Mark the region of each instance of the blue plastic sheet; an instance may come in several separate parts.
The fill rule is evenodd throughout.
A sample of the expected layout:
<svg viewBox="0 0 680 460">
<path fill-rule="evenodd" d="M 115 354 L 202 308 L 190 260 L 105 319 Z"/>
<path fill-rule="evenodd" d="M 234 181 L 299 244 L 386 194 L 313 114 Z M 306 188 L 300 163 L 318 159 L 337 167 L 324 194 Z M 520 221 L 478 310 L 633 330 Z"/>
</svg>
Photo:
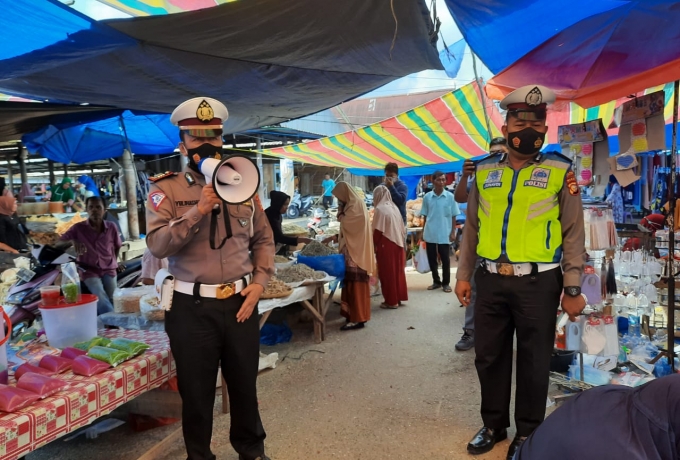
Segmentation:
<svg viewBox="0 0 680 460">
<path fill-rule="evenodd" d="M 330 275 L 340 279 L 344 278 L 345 272 L 345 256 L 339 253 L 338 255 L 307 257 L 299 255 L 297 259 L 298 263 L 304 264 L 315 270 L 323 271 Z"/>
<path fill-rule="evenodd" d="M 281 343 L 285 343 L 290 341 L 293 333 L 285 321 L 281 324 L 265 323 L 260 331 L 260 343 L 264 345 L 271 346 Z"/>
</svg>

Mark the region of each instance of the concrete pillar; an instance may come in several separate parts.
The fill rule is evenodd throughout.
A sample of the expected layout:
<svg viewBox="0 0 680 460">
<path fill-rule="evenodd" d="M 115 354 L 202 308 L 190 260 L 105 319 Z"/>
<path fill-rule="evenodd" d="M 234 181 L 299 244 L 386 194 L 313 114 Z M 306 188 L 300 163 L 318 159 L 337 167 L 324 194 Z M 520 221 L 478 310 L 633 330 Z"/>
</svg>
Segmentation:
<svg viewBox="0 0 680 460">
<path fill-rule="evenodd" d="M 131 240 L 138 240 L 140 236 L 139 227 L 139 221 L 136 190 L 136 185 L 137 177 L 133 165 L 133 160 L 131 152 L 125 149 L 122 158 L 122 164 L 125 183 L 128 217 L 128 225 L 129 235 Z"/>
</svg>

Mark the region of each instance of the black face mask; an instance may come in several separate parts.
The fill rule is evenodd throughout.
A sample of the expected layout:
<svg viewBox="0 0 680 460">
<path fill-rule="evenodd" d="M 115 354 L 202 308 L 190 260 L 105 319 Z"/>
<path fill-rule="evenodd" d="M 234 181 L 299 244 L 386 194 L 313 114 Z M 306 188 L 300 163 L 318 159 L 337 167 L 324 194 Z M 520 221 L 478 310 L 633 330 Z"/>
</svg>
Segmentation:
<svg viewBox="0 0 680 460">
<path fill-rule="evenodd" d="M 201 159 L 208 158 L 214 158 L 221 159 L 222 147 L 215 146 L 209 143 L 204 143 L 198 147 L 187 150 L 189 162 L 189 167 L 200 174 L 200 171 L 198 165 Z"/>
<path fill-rule="evenodd" d="M 537 154 L 543 146 L 544 144 L 546 133 L 541 133 L 532 128 L 529 127 L 516 132 L 508 132 L 508 145 L 517 152 L 523 155 L 532 156 Z"/>
</svg>

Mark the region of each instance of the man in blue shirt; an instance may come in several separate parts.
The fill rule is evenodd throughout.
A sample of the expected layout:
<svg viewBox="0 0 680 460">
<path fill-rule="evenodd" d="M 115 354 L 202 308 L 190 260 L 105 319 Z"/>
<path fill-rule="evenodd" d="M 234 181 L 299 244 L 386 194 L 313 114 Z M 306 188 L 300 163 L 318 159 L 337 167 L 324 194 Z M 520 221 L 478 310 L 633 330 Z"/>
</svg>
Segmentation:
<svg viewBox="0 0 680 460">
<path fill-rule="evenodd" d="M 450 245 L 454 240 L 455 219 L 460 212 L 452 194 L 445 189 L 446 183 L 446 175 L 440 171 L 436 171 L 433 176 L 434 184 L 434 190 L 426 194 L 423 200 L 421 215 L 425 218 L 423 238 L 426 243 L 428 260 L 432 273 L 433 283 L 427 290 L 443 288 L 443 291 L 448 293 L 452 292 L 450 285 L 450 255 L 449 251 Z M 442 262 L 442 276 L 441 280 L 438 271 L 438 255 Z"/>
<path fill-rule="evenodd" d="M 398 178 L 399 168 L 396 163 L 388 163 L 385 167 L 385 179 L 383 184 L 387 187 L 390 192 L 393 202 L 399 209 L 403 219 L 404 223 L 406 223 L 406 204 L 408 193 L 408 186 Z"/>
<path fill-rule="evenodd" d="M 330 174 L 326 174 L 325 178 L 322 182 L 323 196 L 323 205 L 326 210 L 333 205 L 333 199 L 332 190 L 335 188 L 336 184 L 334 180 L 332 180 Z"/>
</svg>

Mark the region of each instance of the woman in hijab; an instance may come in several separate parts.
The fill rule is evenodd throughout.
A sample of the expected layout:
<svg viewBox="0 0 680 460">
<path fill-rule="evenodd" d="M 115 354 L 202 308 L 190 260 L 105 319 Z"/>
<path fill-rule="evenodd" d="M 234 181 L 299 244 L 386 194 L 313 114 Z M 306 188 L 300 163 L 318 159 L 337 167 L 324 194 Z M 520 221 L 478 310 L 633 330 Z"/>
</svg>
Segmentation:
<svg viewBox="0 0 680 460">
<path fill-rule="evenodd" d="M 678 460 L 680 451 L 680 374 L 672 374 L 635 388 L 619 385 L 610 385 L 593 388 L 573 397 L 546 419 L 523 443 L 515 456 L 515 460 L 569 460 L 573 459 L 586 460 L 616 459 L 637 460 Z"/>
<path fill-rule="evenodd" d="M 345 255 L 346 271 L 342 289 L 341 304 L 341 313 L 348 322 L 340 329 L 344 331 L 363 328 L 366 322 L 370 320 L 371 312 L 369 278 L 376 270 L 373 244 L 368 214 L 365 203 L 357 194 L 351 186 L 345 182 L 339 182 L 331 193 L 338 199 L 339 204 L 337 217 L 340 222 L 340 228 L 339 235 L 328 238 L 323 242 L 339 241 L 339 252 Z"/>
<path fill-rule="evenodd" d="M 383 295 L 385 301 L 381 304 L 381 308 L 390 309 L 397 309 L 402 302 L 408 300 L 405 272 L 405 258 L 404 245 L 406 230 L 399 210 L 392 200 L 391 193 L 386 186 L 380 185 L 373 192 L 374 215 L 372 224 L 373 234 L 373 239 L 377 260 L 378 275 Z"/>
<path fill-rule="evenodd" d="M 30 197 L 35 196 L 35 194 L 30 184 L 28 183 L 24 183 L 21 188 L 20 192 L 19 193 L 19 202 L 24 203 L 26 197 Z"/>
<path fill-rule="evenodd" d="M 19 253 L 19 250 L 23 250 L 27 248 L 25 229 L 21 223 L 15 213 L 17 208 L 17 204 L 14 197 L 0 196 L 0 250 L 12 253 Z"/>
<path fill-rule="evenodd" d="M 51 195 L 50 202 L 62 202 L 66 206 L 72 206 L 75 200 L 75 196 L 74 191 L 72 187 L 72 180 L 66 176 L 59 185 L 56 185 L 51 188 Z"/>
<path fill-rule="evenodd" d="M 624 215 L 625 213 L 623 197 L 623 190 L 618 181 L 614 175 L 610 175 L 610 182 L 611 190 L 605 201 L 612 204 L 612 211 L 615 223 L 624 223 Z"/>
<path fill-rule="evenodd" d="M 270 206 L 264 211 L 267 217 L 273 232 L 277 254 L 285 245 L 296 246 L 302 243 L 307 244 L 311 242 L 311 239 L 302 237 L 291 237 L 284 235 L 282 228 L 282 215 L 285 214 L 290 203 L 290 196 L 281 191 L 270 191 Z"/>
</svg>

